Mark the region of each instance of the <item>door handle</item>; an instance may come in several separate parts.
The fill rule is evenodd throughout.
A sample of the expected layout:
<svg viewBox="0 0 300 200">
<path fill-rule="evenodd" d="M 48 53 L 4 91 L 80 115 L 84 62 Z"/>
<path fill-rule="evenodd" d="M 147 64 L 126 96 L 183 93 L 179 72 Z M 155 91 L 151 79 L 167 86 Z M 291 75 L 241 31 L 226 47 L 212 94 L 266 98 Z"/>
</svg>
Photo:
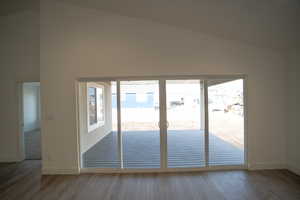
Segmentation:
<svg viewBox="0 0 300 200">
<path fill-rule="evenodd" d="M 158 127 L 161 128 L 161 122 L 160 120 L 157 124 Z M 166 128 L 169 128 L 169 123 L 170 122 L 166 121 Z"/>
</svg>

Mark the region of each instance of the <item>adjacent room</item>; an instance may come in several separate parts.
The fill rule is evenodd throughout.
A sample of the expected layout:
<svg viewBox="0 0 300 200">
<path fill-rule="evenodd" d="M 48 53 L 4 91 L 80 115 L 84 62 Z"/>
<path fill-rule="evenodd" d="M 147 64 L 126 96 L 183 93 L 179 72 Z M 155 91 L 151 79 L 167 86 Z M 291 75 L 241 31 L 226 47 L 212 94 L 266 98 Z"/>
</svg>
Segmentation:
<svg viewBox="0 0 300 200">
<path fill-rule="evenodd" d="M 7 200 L 100 200 L 125 200 L 181 200 L 185 199 L 204 200 L 300 200 L 300 134 L 298 125 L 300 94 L 299 84 L 300 68 L 300 0 L 230 0 L 226 1 L 212 0 L 83 0 L 28 0 L 24 1 L 10 0 L 1 3 L 0 14 L 0 199 Z"/>
<path fill-rule="evenodd" d="M 22 96 L 22 108 L 22 116 L 21 121 L 23 121 L 20 128 L 23 133 L 22 138 L 21 136 L 21 141 L 24 146 L 21 150 L 27 160 L 41 160 L 41 132 L 40 127 L 41 129 L 40 123 L 41 119 L 40 102 L 40 83 L 36 82 L 28 82 L 22 84 L 21 92 Z"/>
</svg>

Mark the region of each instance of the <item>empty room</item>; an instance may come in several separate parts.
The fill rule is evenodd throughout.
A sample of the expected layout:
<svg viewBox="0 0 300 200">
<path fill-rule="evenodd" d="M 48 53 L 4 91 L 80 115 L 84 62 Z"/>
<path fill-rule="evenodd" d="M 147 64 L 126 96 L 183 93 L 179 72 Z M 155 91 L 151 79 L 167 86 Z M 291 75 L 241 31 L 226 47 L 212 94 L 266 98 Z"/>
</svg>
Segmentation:
<svg viewBox="0 0 300 200">
<path fill-rule="evenodd" d="M 0 8 L 0 117 L 0 200 L 78 200 L 82 199 L 179 200 L 187 199 L 204 200 L 267 200 L 271 199 L 300 200 L 300 133 L 299 129 L 300 99 L 300 0 L 231 0 L 227 1 L 209 0 L 64 0 L 32 0 L 22 1 L 12 0 L 2 2 Z"/>
</svg>

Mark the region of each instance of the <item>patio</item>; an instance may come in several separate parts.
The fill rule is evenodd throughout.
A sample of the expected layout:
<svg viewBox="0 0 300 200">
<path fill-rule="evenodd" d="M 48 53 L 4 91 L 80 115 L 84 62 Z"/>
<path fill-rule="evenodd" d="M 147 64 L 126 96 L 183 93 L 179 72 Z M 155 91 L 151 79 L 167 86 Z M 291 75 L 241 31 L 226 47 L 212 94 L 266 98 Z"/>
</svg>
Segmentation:
<svg viewBox="0 0 300 200">
<path fill-rule="evenodd" d="M 160 168 L 160 140 L 159 131 L 123 131 L 123 162 L 124 168 Z M 204 152 L 204 134 L 202 130 L 170 130 L 168 133 L 168 167 L 171 168 L 194 167 L 205 167 Z M 83 154 L 83 168 L 120 168 L 120 162 L 118 158 L 118 151 L 117 132 L 112 132 L 107 135 L 95 145 Z M 244 149 L 213 134 L 209 134 L 209 165 L 215 166 L 220 165 L 240 165 L 244 164 Z"/>
</svg>

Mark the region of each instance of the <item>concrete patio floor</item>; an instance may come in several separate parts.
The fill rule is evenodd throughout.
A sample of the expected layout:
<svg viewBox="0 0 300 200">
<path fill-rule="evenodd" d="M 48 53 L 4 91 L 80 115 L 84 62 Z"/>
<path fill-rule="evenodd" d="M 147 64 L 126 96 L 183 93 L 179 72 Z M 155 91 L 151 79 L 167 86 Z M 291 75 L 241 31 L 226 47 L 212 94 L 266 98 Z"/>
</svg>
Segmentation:
<svg viewBox="0 0 300 200">
<path fill-rule="evenodd" d="M 159 131 L 125 131 L 123 134 L 123 162 L 124 168 L 160 168 L 160 140 Z M 168 130 L 168 167 L 172 168 L 193 167 L 205 167 L 204 152 L 204 134 L 202 130 Z M 120 168 L 120 161 L 118 158 L 118 151 L 117 132 L 111 132 L 86 152 L 83 155 L 83 168 Z M 244 153 L 243 149 L 239 148 L 224 140 L 210 133 L 209 142 L 209 164 L 213 166 L 222 165 L 240 165 L 244 164 Z"/>
</svg>

